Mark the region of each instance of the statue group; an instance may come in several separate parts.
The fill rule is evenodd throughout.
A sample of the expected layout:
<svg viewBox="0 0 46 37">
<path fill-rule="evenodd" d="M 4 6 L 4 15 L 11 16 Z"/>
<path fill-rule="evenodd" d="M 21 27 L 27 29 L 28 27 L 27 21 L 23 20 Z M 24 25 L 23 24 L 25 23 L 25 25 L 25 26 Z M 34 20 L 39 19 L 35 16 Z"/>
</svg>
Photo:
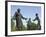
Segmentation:
<svg viewBox="0 0 46 37">
<path fill-rule="evenodd" d="M 15 30 L 22 30 L 22 28 L 23 24 L 22 19 L 27 20 L 27 18 L 22 16 L 22 14 L 20 12 L 20 8 L 18 8 L 13 17 L 14 17 L 14 20 L 16 20 L 16 27 L 17 29 Z M 41 28 L 40 24 L 40 20 L 37 13 L 36 12 L 36 16 L 34 20 L 33 21 L 37 20 L 38 21 L 38 25 L 37 23 L 38 26 L 37 29 L 40 30 Z M 31 30 L 31 19 L 30 17 L 27 23 L 27 30 Z"/>
</svg>

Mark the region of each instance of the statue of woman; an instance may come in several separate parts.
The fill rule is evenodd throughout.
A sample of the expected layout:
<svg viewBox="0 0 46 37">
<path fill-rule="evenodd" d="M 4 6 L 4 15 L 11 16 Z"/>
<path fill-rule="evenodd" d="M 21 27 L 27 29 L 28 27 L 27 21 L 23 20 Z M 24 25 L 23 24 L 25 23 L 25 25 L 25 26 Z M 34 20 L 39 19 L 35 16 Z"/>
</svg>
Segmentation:
<svg viewBox="0 0 46 37">
<path fill-rule="evenodd" d="M 20 14 L 20 9 L 18 7 L 17 12 L 16 11 L 14 16 L 16 20 L 16 24 L 17 30 L 22 30 L 22 28 L 23 24 L 21 19 L 25 19 L 26 20 L 28 18 L 23 17 L 21 13 Z"/>
</svg>

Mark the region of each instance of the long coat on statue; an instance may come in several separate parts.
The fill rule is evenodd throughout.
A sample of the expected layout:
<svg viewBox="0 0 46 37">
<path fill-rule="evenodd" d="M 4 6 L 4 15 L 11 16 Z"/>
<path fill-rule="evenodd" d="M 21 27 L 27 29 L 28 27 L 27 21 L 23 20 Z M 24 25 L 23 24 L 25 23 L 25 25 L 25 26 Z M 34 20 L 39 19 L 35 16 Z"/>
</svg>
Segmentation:
<svg viewBox="0 0 46 37">
<path fill-rule="evenodd" d="M 25 18 L 20 14 L 22 13 L 15 12 L 15 16 L 14 14 L 16 21 L 16 25 L 17 29 L 15 30 L 22 30 L 23 22 L 22 24 L 22 19 L 27 19 Z"/>
</svg>

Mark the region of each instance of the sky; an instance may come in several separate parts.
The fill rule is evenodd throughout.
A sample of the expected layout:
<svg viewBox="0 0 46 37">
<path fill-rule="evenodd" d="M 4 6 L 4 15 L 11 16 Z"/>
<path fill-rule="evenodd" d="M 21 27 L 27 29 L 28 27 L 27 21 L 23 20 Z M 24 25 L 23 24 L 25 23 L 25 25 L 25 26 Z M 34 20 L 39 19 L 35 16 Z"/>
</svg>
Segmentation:
<svg viewBox="0 0 46 37">
<path fill-rule="evenodd" d="M 20 12 L 24 17 L 29 19 L 30 17 L 32 21 L 36 16 L 35 15 L 37 12 L 40 19 L 41 17 L 41 7 L 39 6 L 27 6 L 15 5 L 11 5 L 11 15 L 13 16 L 15 12 L 16 12 L 19 7 L 21 11 Z"/>
</svg>

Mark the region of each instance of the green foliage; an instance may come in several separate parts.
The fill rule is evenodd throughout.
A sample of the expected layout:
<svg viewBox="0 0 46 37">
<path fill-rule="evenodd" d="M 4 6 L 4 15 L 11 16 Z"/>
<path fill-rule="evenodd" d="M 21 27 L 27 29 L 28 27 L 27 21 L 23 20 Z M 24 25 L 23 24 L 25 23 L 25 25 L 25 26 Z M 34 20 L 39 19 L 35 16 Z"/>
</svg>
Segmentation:
<svg viewBox="0 0 46 37">
<path fill-rule="evenodd" d="M 31 23 L 31 30 L 37 30 L 37 25 L 35 23 Z"/>
<path fill-rule="evenodd" d="M 14 20 L 14 18 L 11 19 L 11 31 L 17 31 L 16 29 L 18 28 L 15 26 L 15 24 L 13 20 Z M 38 30 L 38 25 L 36 25 L 36 24 L 31 22 L 30 29 L 29 30 Z M 25 27 L 24 25 L 22 25 L 22 30 L 20 30 L 20 31 L 24 31 L 27 30 L 27 27 Z M 27 23 L 29 23 L 27 22 Z M 19 30 L 18 31 L 19 31 Z"/>
<path fill-rule="evenodd" d="M 23 30 L 27 30 L 27 29 L 23 24 L 22 29 Z"/>
<path fill-rule="evenodd" d="M 15 31 L 15 22 L 14 24 L 13 19 L 11 19 L 11 31 Z"/>
</svg>

